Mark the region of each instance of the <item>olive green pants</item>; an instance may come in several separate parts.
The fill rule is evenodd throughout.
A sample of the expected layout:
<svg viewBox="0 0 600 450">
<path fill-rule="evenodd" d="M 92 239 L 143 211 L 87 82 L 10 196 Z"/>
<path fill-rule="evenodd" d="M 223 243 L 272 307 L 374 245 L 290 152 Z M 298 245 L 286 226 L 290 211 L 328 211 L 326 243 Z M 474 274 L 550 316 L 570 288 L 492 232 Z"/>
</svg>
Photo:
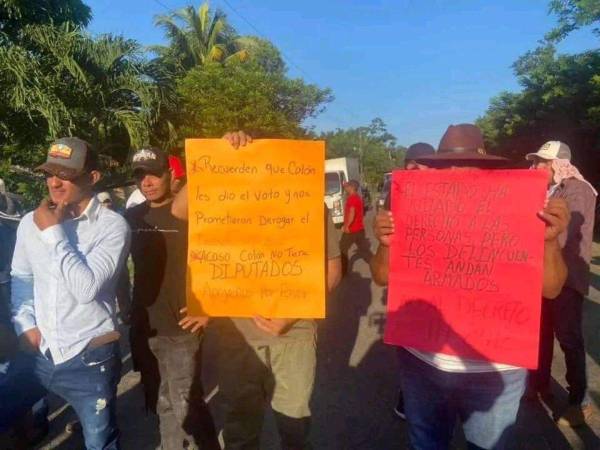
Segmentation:
<svg viewBox="0 0 600 450">
<path fill-rule="evenodd" d="M 224 438 L 226 450 L 260 449 L 260 437 L 266 407 L 269 403 L 274 411 L 283 449 L 309 449 L 308 437 L 310 421 L 310 411 L 309 404 L 313 390 L 316 367 L 316 341 L 313 337 L 306 339 L 282 339 L 266 345 L 250 345 L 241 341 L 221 343 L 218 360 L 219 386 L 224 408 Z"/>
</svg>

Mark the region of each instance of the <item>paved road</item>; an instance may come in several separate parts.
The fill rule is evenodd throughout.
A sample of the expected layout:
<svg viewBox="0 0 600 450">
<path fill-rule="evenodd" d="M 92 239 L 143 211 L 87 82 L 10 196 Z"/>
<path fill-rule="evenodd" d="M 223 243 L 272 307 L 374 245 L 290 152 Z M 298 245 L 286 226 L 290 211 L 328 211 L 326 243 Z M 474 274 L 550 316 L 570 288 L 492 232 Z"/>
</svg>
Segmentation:
<svg viewBox="0 0 600 450">
<path fill-rule="evenodd" d="M 394 351 L 381 342 L 385 314 L 385 297 L 383 289 L 371 283 L 366 264 L 360 259 L 354 264 L 353 271 L 344 281 L 328 305 L 328 319 L 319 323 L 318 375 L 312 403 L 314 414 L 312 438 L 315 449 L 349 450 L 354 449 L 408 449 L 405 426 L 393 416 L 392 411 L 398 383 Z M 519 414 L 518 435 L 513 448 L 527 450 L 600 449 L 600 416 L 598 412 L 588 427 L 576 431 L 557 427 L 550 416 L 564 406 L 566 401 L 563 354 L 557 349 L 553 369 L 556 404 L 550 407 L 537 403 L 523 403 Z M 126 356 L 125 373 L 119 389 L 119 419 L 123 434 L 122 443 L 125 450 L 151 450 L 158 446 L 157 419 L 144 411 L 138 375 L 130 371 L 130 362 Z M 591 398 L 596 409 L 600 408 L 600 245 L 596 244 L 594 250 L 593 280 L 590 295 L 585 304 L 585 333 L 587 341 Z M 50 438 L 39 448 L 66 450 L 81 448 L 81 439 L 78 435 L 70 436 L 63 432 L 65 423 L 74 417 L 72 411 L 53 398 L 53 412 Z M 206 342 L 204 375 L 205 391 L 210 398 L 217 423 L 221 421 L 218 411 L 219 396 L 211 363 L 214 353 L 214 336 L 209 334 Z M 272 418 L 268 418 L 264 429 L 262 449 L 279 449 Z M 453 448 L 463 448 L 464 444 L 459 431 Z"/>
</svg>

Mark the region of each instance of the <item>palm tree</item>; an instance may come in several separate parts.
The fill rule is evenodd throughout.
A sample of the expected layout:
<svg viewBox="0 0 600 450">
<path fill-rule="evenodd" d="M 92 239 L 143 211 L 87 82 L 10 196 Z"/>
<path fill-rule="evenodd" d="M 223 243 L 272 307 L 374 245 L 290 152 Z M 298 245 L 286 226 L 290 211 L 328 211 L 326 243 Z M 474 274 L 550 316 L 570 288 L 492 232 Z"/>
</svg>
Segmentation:
<svg viewBox="0 0 600 450">
<path fill-rule="evenodd" d="M 127 152 L 130 146 L 137 147 L 148 143 L 152 124 L 164 99 L 161 95 L 160 87 L 143 55 L 141 46 L 136 42 L 119 36 L 105 35 L 93 38 L 77 27 L 67 23 L 59 26 L 45 25 L 29 25 L 22 29 L 26 46 L 16 45 L 0 46 L 0 86 L 3 92 L 0 96 L 4 107 L 27 116 L 32 123 L 45 122 L 49 139 L 62 135 L 77 134 L 100 145 L 101 149 L 116 156 L 120 153 Z"/>
<path fill-rule="evenodd" d="M 238 37 L 232 28 L 227 24 L 225 14 L 218 10 L 211 15 L 208 0 L 197 9 L 192 6 L 185 7 L 168 15 L 160 15 L 156 17 L 155 24 L 164 29 L 170 42 L 169 46 L 156 46 L 152 48 L 158 55 L 176 65 L 178 69 L 186 71 L 194 67 L 212 63 L 227 63 L 233 60 L 242 61 L 248 60 L 249 52 L 244 46 L 244 41 Z"/>
<path fill-rule="evenodd" d="M 81 57 L 81 67 L 88 81 L 85 86 L 87 108 L 91 113 L 87 119 L 95 135 L 97 141 L 109 144 L 115 136 L 125 133 L 132 147 L 138 147 L 149 144 L 151 127 L 165 99 L 161 92 L 155 67 L 151 67 L 144 58 L 140 44 L 133 40 L 111 35 L 102 35 L 95 39 L 87 39 L 85 49 Z"/>
</svg>

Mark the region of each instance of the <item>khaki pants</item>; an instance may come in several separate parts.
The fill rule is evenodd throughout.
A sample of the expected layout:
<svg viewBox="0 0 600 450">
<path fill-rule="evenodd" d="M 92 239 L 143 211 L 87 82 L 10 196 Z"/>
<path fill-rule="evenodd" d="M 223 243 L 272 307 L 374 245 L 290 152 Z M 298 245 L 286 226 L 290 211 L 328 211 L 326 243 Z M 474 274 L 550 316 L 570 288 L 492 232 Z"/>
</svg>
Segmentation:
<svg viewBox="0 0 600 450">
<path fill-rule="evenodd" d="M 253 346 L 241 341 L 231 342 L 222 342 L 219 354 L 219 387 L 224 406 L 224 437 L 226 450 L 251 449 L 259 449 L 265 408 L 269 402 L 274 410 L 283 449 L 305 449 L 310 448 L 308 441 L 310 418 L 309 404 L 313 390 L 316 367 L 316 342 L 314 338 L 300 340 L 282 339 L 274 344 Z"/>
</svg>

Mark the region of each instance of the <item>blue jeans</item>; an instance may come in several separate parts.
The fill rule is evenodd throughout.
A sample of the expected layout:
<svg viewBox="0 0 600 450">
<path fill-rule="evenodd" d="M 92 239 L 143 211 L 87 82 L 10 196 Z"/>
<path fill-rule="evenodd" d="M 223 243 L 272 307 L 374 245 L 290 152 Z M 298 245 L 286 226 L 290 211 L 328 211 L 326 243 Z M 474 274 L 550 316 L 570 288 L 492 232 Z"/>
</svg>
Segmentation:
<svg viewBox="0 0 600 450">
<path fill-rule="evenodd" d="M 398 352 L 401 374 L 401 382 L 405 403 L 405 411 L 409 428 L 410 441 L 415 450 L 439 450 L 449 448 L 457 418 L 462 422 L 465 435 L 470 449 L 504 449 L 510 441 L 520 402 L 526 386 L 527 370 L 521 369 L 499 372 L 469 373 L 455 373 L 442 371 L 426 363 L 400 347 Z"/>
<path fill-rule="evenodd" d="M 46 389 L 61 397 L 71 405 L 75 411 L 81 424 L 87 450 L 119 450 L 119 433 L 116 422 L 116 409 L 117 387 L 121 374 L 121 361 L 118 341 L 92 349 L 87 349 L 77 356 L 61 364 L 55 365 L 52 360 L 45 357 L 39 353 L 28 356 L 34 358 L 33 365 L 35 376 Z"/>
</svg>

